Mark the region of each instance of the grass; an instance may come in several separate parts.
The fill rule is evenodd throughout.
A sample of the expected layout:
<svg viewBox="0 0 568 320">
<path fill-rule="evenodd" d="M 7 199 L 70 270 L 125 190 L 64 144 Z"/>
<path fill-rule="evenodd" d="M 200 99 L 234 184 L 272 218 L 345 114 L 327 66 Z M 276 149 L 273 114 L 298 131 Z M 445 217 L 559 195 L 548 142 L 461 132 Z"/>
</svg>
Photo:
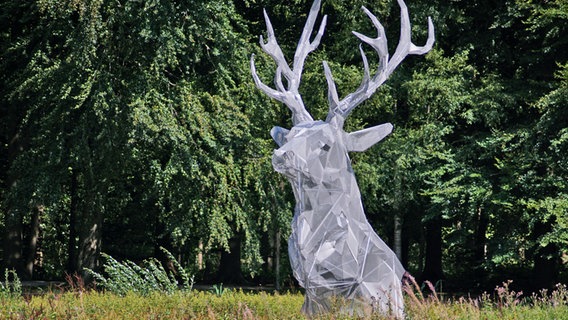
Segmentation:
<svg viewBox="0 0 568 320">
<path fill-rule="evenodd" d="M 303 302 L 303 295 L 295 293 L 273 294 L 264 292 L 256 293 L 249 293 L 238 290 L 224 289 L 222 296 L 213 291 L 181 291 L 168 294 L 156 292 L 144 295 L 132 292 L 123 295 L 80 288 L 74 288 L 66 292 L 48 292 L 40 295 L 8 296 L 0 296 L 0 319 L 184 319 L 306 319 L 299 311 Z M 419 291 L 416 284 L 406 287 L 406 314 L 409 319 L 568 319 L 568 291 L 565 286 L 559 286 L 552 292 L 543 292 L 524 298 L 517 292 L 508 290 L 509 281 L 496 289 L 493 295 L 486 294 L 478 298 L 462 298 L 444 301 L 434 293 L 426 295 Z M 348 316 L 337 313 L 330 313 L 316 319 L 349 319 Z M 389 319 L 375 314 L 371 319 Z"/>
<path fill-rule="evenodd" d="M 0 299 L 0 319 L 7 319 L 295 319 L 303 318 L 299 312 L 303 299 L 302 295 L 294 294 L 275 295 L 264 293 L 251 294 L 240 291 L 227 290 L 221 297 L 212 292 L 199 291 L 165 294 L 156 292 L 148 295 L 142 295 L 138 293 L 130 293 L 123 295 L 93 291 L 81 292 L 51 293 L 23 298 Z"/>
<path fill-rule="evenodd" d="M 108 256 L 105 266 L 106 275 L 91 272 L 103 290 L 86 288 L 81 276 L 68 276 L 66 290 L 51 290 L 38 294 L 23 292 L 21 283 L 14 271 L 5 270 L 4 281 L 0 283 L 0 319 L 193 319 L 305 319 L 300 311 L 304 298 L 300 293 L 289 293 L 245 292 L 241 290 L 223 288 L 222 284 L 215 286 L 209 291 L 192 290 L 193 280 L 178 266 L 177 274 L 184 280 L 180 284 L 171 272 L 167 272 L 156 260 L 149 260 L 138 266 L 129 261 L 119 262 Z M 426 293 L 410 276 L 404 287 L 406 319 L 497 319 L 501 320 L 516 319 L 568 319 L 568 287 L 558 284 L 555 290 L 526 295 L 510 289 L 511 281 L 505 282 L 491 293 L 486 293 L 476 298 L 464 297 L 451 299 L 439 297 L 433 285 L 426 281 Z M 346 302 L 335 298 L 330 312 L 314 319 L 353 319 L 340 310 L 345 310 Z M 388 315 L 372 314 L 367 319 L 389 319 Z"/>
<path fill-rule="evenodd" d="M 426 282 L 431 292 L 428 296 L 424 296 L 415 281 L 403 288 L 406 294 L 406 311 L 409 319 L 497 319 L 501 320 L 516 319 L 546 320 L 551 319 L 568 319 L 568 290 L 566 286 L 559 284 L 551 293 L 546 290 L 524 297 L 522 292 L 515 292 L 509 288 L 512 281 L 503 282 L 502 286 L 497 286 L 493 294 L 485 293 L 476 298 L 462 297 L 450 300 L 439 299 L 431 283 Z"/>
</svg>

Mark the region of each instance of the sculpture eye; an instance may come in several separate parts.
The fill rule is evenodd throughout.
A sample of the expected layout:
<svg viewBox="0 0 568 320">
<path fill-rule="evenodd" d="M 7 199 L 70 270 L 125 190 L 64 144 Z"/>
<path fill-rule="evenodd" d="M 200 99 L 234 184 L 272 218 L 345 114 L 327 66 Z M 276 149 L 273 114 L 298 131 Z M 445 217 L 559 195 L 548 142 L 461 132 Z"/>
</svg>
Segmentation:
<svg viewBox="0 0 568 320">
<path fill-rule="evenodd" d="M 329 152 L 330 146 L 326 144 L 325 144 L 320 148 L 323 150 L 327 152 L 328 150 Z"/>
</svg>

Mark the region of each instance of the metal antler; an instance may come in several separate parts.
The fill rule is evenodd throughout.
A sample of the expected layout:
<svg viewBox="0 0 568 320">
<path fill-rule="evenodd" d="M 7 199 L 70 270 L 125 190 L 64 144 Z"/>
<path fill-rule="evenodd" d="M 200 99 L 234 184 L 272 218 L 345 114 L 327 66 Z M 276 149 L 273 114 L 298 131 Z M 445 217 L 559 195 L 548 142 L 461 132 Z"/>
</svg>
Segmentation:
<svg viewBox="0 0 568 320">
<path fill-rule="evenodd" d="M 343 100 L 339 101 L 336 87 L 329 66 L 325 61 L 323 62 L 326 78 L 328 85 L 328 97 L 330 108 L 326 121 L 330 122 L 338 116 L 341 116 L 340 124 L 342 125 L 344 120 L 354 108 L 367 99 L 383 84 L 394 70 L 407 55 L 419 55 L 427 53 L 432 47 L 434 40 L 434 27 L 431 18 L 428 16 L 428 38 L 426 44 L 420 48 L 411 42 L 411 26 L 407 7 L 403 0 L 397 0 L 401 10 L 401 31 L 399 43 L 394 54 L 390 60 L 388 51 L 386 34 L 382 25 L 374 15 L 369 10 L 364 7 L 361 8 L 369 17 L 378 31 L 378 37 L 373 39 L 354 31 L 354 35 L 358 37 L 361 41 L 368 44 L 377 51 L 380 60 L 377 73 L 371 78 L 367 59 L 361 45 L 360 49 L 363 61 L 365 73 L 361 84 L 356 91 L 346 96 Z"/>
<path fill-rule="evenodd" d="M 277 68 L 274 82 L 276 90 L 262 83 L 256 71 L 254 60 L 254 54 L 251 58 L 251 69 L 254 81 L 257 87 L 271 97 L 286 104 L 293 113 L 292 118 L 294 125 L 307 121 L 313 121 L 313 119 L 306 109 L 298 90 L 300 84 L 302 71 L 305 60 L 308 54 L 317 48 L 320 42 L 326 24 L 327 16 L 324 16 L 317 34 L 312 42 L 310 42 L 310 37 L 320 8 L 321 0 L 316 0 L 311 7 L 309 15 L 305 25 L 294 56 L 293 67 L 291 69 L 283 54 L 283 53 L 275 38 L 274 31 L 266 11 L 264 11 L 264 15 L 267 27 L 268 38 L 266 44 L 261 35 L 260 40 L 260 44 L 263 50 L 273 58 L 277 64 Z M 283 75 L 286 79 L 286 87 L 282 80 Z"/>
</svg>

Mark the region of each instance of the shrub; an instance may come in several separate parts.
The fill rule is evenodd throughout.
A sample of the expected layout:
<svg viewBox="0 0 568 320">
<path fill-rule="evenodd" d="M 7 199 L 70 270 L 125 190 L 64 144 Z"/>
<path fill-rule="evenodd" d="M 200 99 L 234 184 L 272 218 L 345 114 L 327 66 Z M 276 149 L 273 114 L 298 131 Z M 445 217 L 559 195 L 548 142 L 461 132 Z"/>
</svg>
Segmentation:
<svg viewBox="0 0 568 320">
<path fill-rule="evenodd" d="M 130 292 L 146 295 L 153 292 L 163 292 L 171 294 L 179 290 L 183 290 L 190 291 L 193 286 L 193 277 L 188 274 L 170 252 L 163 248 L 159 248 L 164 252 L 174 265 L 175 271 L 181 280 L 181 285 L 176 278 L 176 275 L 172 272 L 167 272 L 162 265 L 157 259 L 153 258 L 146 260 L 140 265 L 128 260 L 123 262 L 119 262 L 109 255 L 103 253 L 102 256 L 107 260 L 103 266 L 105 275 L 86 269 L 94 278 L 99 286 L 112 293 L 123 296 Z"/>
<path fill-rule="evenodd" d="M 4 298 L 19 297 L 22 293 L 22 285 L 20 280 L 15 270 L 11 270 L 5 269 L 4 276 L 4 283 L 0 282 L 0 298 Z"/>
</svg>

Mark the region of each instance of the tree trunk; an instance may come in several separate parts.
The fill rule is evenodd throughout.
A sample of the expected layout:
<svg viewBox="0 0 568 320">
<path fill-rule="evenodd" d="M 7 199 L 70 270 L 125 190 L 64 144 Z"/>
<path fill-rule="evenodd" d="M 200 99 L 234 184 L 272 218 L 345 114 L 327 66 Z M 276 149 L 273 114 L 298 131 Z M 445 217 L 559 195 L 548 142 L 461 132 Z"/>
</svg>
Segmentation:
<svg viewBox="0 0 568 320">
<path fill-rule="evenodd" d="M 402 255 L 401 264 L 402 262 L 404 269 L 408 268 L 409 262 L 409 253 L 410 239 L 408 236 L 404 236 L 403 238 L 402 236 Z M 408 230 L 404 228 L 403 234 L 408 234 Z"/>
<path fill-rule="evenodd" d="M 8 204 L 4 219 L 5 232 L 3 238 L 3 267 L 6 268 L 16 270 L 20 275 L 23 274 L 23 263 L 22 259 L 23 241 L 23 218 L 21 213 L 14 209 Z M 9 172 L 10 167 L 25 148 L 27 144 L 27 139 L 23 138 L 18 132 L 19 114 L 9 112 L 6 117 L 15 116 L 14 121 L 8 121 L 5 123 L 9 126 L 7 129 L 8 136 L 7 144 L 8 142 L 7 155 L 5 162 L 4 179 L 6 191 L 17 186 L 19 172 Z"/>
<path fill-rule="evenodd" d="M 438 281 L 444 279 L 442 264 L 442 221 L 441 217 L 436 217 L 426 223 L 426 248 L 424 269 L 422 275 L 422 281 L 428 280 L 434 284 Z"/>
<path fill-rule="evenodd" d="M 474 277 L 477 281 L 482 281 L 485 277 L 485 270 L 483 266 L 485 262 L 486 256 L 486 248 L 487 240 L 486 235 L 489 223 L 489 218 L 483 209 L 480 206 L 478 209 L 478 218 L 476 231 L 474 237 L 473 267 Z"/>
<path fill-rule="evenodd" d="M 424 227 L 420 228 L 419 249 L 418 270 L 422 270 L 423 271 L 425 266 L 426 248 L 426 231 Z"/>
<path fill-rule="evenodd" d="M 24 276 L 28 279 L 32 279 L 34 270 L 34 263 L 36 259 L 37 247 L 38 242 L 40 233 L 40 218 L 43 213 L 44 209 L 42 206 L 38 206 L 33 209 L 31 220 L 29 240 L 28 242 L 26 258 L 24 272 Z"/>
<path fill-rule="evenodd" d="M 486 240 L 486 235 L 489 223 L 489 220 L 484 210 L 480 207 L 478 210 L 478 224 L 476 229 L 475 238 L 474 259 L 477 267 L 484 262 L 486 257 L 486 253 L 485 251 L 487 239 Z"/>
<path fill-rule="evenodd" d="M 557 255 L 558 249 L 555 245 L 551 244 L 539 249 L 534 258 L 533 280 L 532 289 L 534 290 L 549 289 L 553 289 L 558 280 L 559 272 L 559 264 Z"/>
<path fill-rule="evenodd" d="M 533 282 L 531 286 L 533 290 L 548 289 L 552 289 L 558 280 L 559 272 L 559 260 L 558 247 L 553 244 L 549 244 L 542 248 L 537 242 L 534 258 L 533 277 L 532 276 Z M 550 232 L 552 229 L 553 220 L 546 222 L 540 222 L 536 223 L 533 232 L 533 237 L 537 240 L 542 236 Z"/>
<path fill-rule="evenodd" d="M 22 274 L 22 253 L 23 223 L 21 215 L 12 211 L 8 211 L 5 221 L 5 233 L 3 241 L 3 253 L 4 267 L 10 269 L 16 270 L 20 274 Z"/>
<path fill-rule="evenodd" d="M 97 270 L 98 265 L 98 261 L 101 249 L 102 237 L 102 225 L 103 219 L 102 206 L 100 203 L 100 195 L 97 191 L 95 174 L 92 170 L 92 165 L 90 162 L 87 168 L 87 174 L 82 174 L 81 179 L 76 182 L 83 181 L 80 185 L 82 192 L 78 192 L 81 200 L 76 206 L 76 214 L 77 218 L 76 223 L 77 236 L 78 240 L 77 249 L 78 247 L 75 272 L 81 275 L 86 282 L 91 281 L 91 276 L 85 269 Z"/>
<path fill-rule="evenodd" d="M 71 170 L 70 185 L 70 197 L 69 220 L 69 236 L 67 250 L 68 250 L 67 271 L 72 274 L 78 270 L 78 266 L 77 263 L 78 259 L 77 254 L 77 239 L 76 241 L 77 233 L 77 218 L 78 204 L 79 202 L 77 174 L 76 170 Z"/>
<path fill-rule="evenodd" d="M 280 289 L 280 269 L 281 239 L 281 233 L 279 229 L 278 229 L 275 234 L 275 241 L 274 256 L 275 264 L 274 268 L 275 278 L 275 288 L 278 292 Z"/>
<path fill-rule="evenodd" d="M 77 269 L 75 270 L 79 275 L 80 273 L 86 282 L 90 281 L 90 275 L 86 272 L 85 268 L 92 269 L 97 269 L 98 265 L 98 260 L 101 248 L 102 228 L 102 215 L 100 211 L 95 209 L 84 210 L 82 214 L 81 224 L 79 227 L 78 241 L 79 246 L 77 256 Z"/>
<path fill-rule="evenodd" d="M 242 274 L 241 269 L 241 238 L 238 236 L 229 239 L 229 251 L 223 250 L 221 256 L 220 263 L 216 279 L 217 282 L 227 284 L 246 284 L 247 282 Z"/>
<path fill-rule="evenodd" d="M 200 239 L 198 243 L 198 248 L 197 263 L 198 267 L 197 265 L 199 271 L 203 270 L 205 267 L 203 258 L 203 254 L 204 248 L 203 241 Z"/>
<path fill-rule="evenodd" d="M 394 252 L 399 260 L 400 261 L 402 261 L 402 218 L 400 212 L 395 212 L 394 217 Z"/>
<path fill-rule="evenodd" d="M 399 171 L 398 165 L 395 165 L 394 171 L 395 173 L 395 179 L 394 183 L 395 193 L 395 197 L 393 206 L 394 210 L 394 219 L 393 250 L 399 261 L 402 261 L 402 215 L 401 211 L 402 187 L 402 178 Z"/>
</svg>

